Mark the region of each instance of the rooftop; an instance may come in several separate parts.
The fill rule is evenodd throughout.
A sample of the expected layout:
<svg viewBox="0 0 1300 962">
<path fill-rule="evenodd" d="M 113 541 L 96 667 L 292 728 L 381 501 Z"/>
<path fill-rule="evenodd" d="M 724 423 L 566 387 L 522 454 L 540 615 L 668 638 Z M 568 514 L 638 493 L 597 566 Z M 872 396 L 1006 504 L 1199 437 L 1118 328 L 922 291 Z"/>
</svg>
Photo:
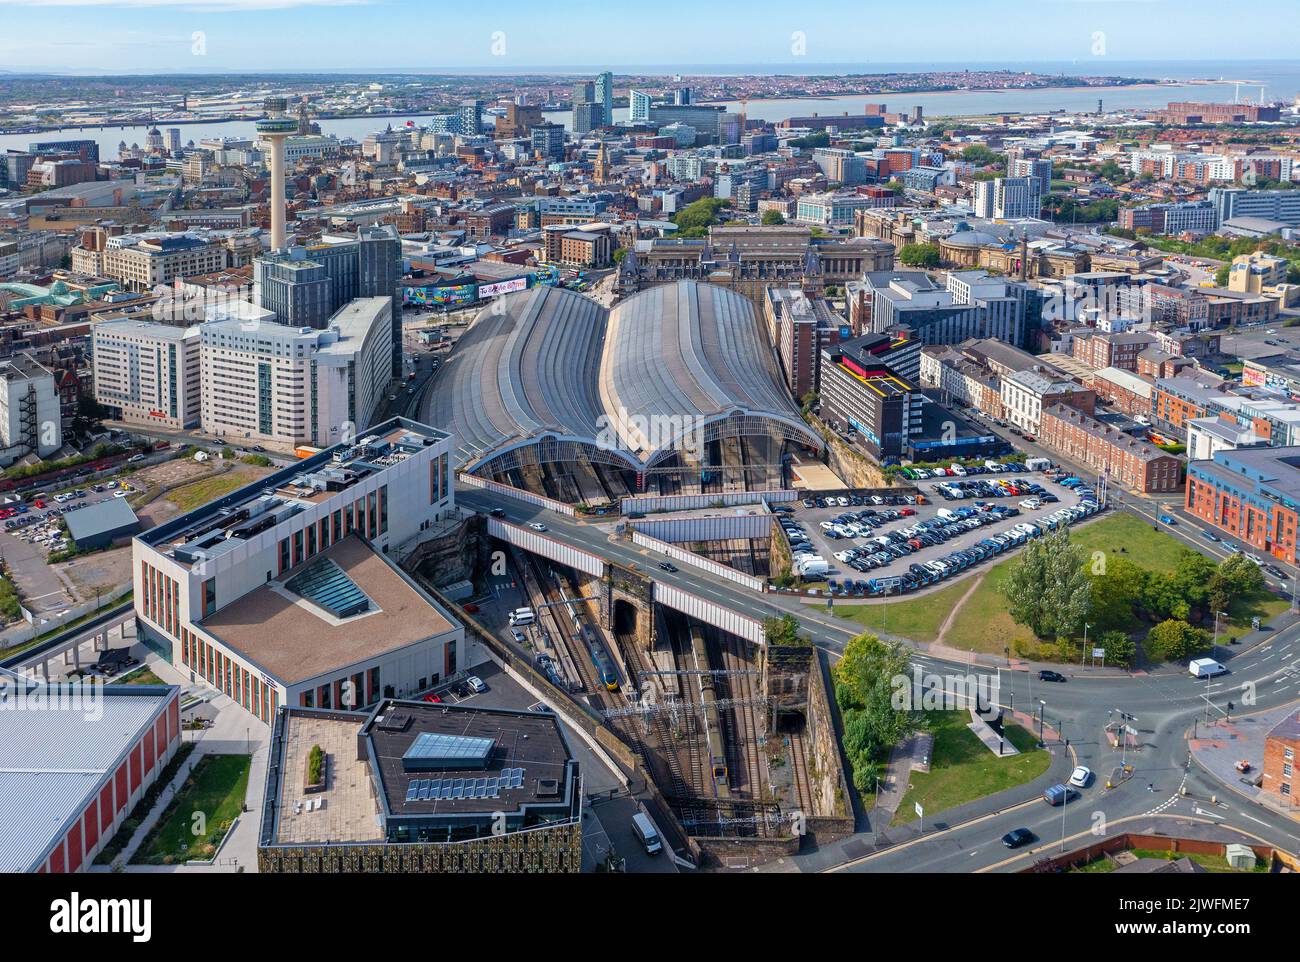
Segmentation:
<svg viewBox="0 0 1300 962">
<path fill-rule="evenodd" d="M 202 628 L 286 684 L 295 684 L 347 666 L 360 660 L 403 648 L 459 628 L 447 613 L 381 554 L 374 551 L 359 536 L 351 535 L 317 555 L 310 564 L 293 569 L 287 579 L 271 581 L 222 608 L 201 622 Z"/>
<path fill-rule="evenodd" d="M 112 497 L 66 513 L 64 517 L 71 538 L 76 541 L 138 525 L 139 521 L 135 513 L 125 498 Z"/>
</svg>

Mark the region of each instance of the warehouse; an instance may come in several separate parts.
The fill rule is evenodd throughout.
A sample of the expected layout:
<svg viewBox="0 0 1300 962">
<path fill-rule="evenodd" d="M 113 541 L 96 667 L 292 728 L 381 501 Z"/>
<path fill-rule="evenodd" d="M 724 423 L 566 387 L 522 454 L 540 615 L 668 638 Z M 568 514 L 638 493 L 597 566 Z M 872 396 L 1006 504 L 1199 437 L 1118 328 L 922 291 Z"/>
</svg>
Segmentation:
<svg viewBox="0 0 1300 962">
<path fill-rule="evenodd" d="M 81 551 L 110 547 L 117 539 L 124 539 L 134 535 L 140 531 L 140 521 L 125 498 L 113 497 L 66 513 L 64 517 L 71 539 Z"/>
</svg>

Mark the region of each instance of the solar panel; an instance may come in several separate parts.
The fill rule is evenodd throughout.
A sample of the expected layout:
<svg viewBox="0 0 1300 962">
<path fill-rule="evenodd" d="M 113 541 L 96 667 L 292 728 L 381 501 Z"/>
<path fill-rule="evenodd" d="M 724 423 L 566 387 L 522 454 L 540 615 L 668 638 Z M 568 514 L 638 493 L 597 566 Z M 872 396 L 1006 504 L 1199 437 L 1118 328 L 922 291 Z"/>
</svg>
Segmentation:
<svg viewBox="0 0 1300 962">
<path fill-rule="evenodd" d="M 420 800 L 428 800 L 430 797 L 432 787 L 431 780 L 421 780 L 421 783 L 419 795 Z"/>
<path fill-rule="evenodd" d="M 418 780 L 412 780 L 408 785 L 406 797 L 405 801 L 410 802 L 415 800 L 417 796 L 419 787 Z"/>
<path fill-rule="evenodd" d="M 288 589 L 323 608 L 335 617 L 344 618 L 366 611 L 370 606 L 369 599 L 355 582 L 330 558 L 319 558 L 285 583 Z"/>
</svg>

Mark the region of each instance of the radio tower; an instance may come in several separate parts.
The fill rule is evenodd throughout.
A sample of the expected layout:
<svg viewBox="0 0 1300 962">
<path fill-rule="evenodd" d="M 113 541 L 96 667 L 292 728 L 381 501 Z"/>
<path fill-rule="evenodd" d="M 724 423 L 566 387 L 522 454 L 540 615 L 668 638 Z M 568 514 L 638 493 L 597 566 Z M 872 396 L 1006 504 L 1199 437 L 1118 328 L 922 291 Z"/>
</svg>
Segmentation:
<svg viewBox="0 0 1300 962">
<path fill-rule="evenodd" d="M 272 250 L 278 250 L 286 246 L 285 157 L 284 140 L 297 131 L 297 121 L 287 115 L 287 101 L 280 97 L 273 97 L 265 100 L 263 105 L 268 117 L 256 122 L 256 128 L 259 135 L 270 143 L 270 170 L 269 203 L 271 218 Z"/>
</svg>

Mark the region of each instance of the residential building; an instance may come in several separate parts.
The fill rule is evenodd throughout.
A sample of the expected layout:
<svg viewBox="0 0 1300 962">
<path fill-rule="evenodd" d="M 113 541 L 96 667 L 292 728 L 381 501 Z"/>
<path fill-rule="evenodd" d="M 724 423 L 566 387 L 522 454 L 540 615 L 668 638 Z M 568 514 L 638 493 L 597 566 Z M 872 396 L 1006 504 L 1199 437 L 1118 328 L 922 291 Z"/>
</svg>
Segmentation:
<svg viewBox="0 0 1300 962">
<path fill-rule="evenodd" d="M 1300 712 L 1293 709 L 1269 731 L 1265 739 L 1262 773 L 1261 791 L 1287 811 L 1292 812 L 1300 808 L 1300 781 L 1296 777 L 1296 768 L 1300 754 Z"/>
<path fill-rule="evenodd" d="M 6 467 L 27 456 L 45 459 L 63 447 L 61 406 L 54 373 L 34 360 L 29 354 L 22 353 L 0 360 L 0 467 Z"/>
<path fill-rule="evenodd" d="M 95 400 L 109 411 L 114 419 L 137 424 L 148 424 L 179 430 L 196 426 L 200 419 L 201 391 L 200 328 L 124 319 L 98 322 L 92 329 L 92 364 Z"/>
<path fill-rule="evenodd" d="M 1070 407 L 1058 405 L 1042 410 L 1038 435 L 1039 442 L 1074 462 L 1106 475 L 1112 483 L 1118 483 L 1144 494 L 1175 492 L 1182 483 L 1183 460 Z"/>
<path fill-rule="evenodd" d="M 1252 447 L 1215 451 L 1212 460 L 1196 460 L 1189 464 L 1185 504 L 1188 513 L 1248 545 L 1292 564 L 1296 564 L 1297 522 L 1300 517 L 1300 447 Z"/>
<path fill-rule="evenodd" d="M 1040 429 L 1043 412 L 1054 406 L 1068 406 L 1091 415 L 1095 408 L 1095 395 L 1093 391 L 1082 388 L 1073 381 L 1056 376 L 1049 369 L 1033 368 L 1002 375 L 1000 383 L 1000 399 L 1004 418 L 1027 433 L 1037 433 Z"/>
</svg>

